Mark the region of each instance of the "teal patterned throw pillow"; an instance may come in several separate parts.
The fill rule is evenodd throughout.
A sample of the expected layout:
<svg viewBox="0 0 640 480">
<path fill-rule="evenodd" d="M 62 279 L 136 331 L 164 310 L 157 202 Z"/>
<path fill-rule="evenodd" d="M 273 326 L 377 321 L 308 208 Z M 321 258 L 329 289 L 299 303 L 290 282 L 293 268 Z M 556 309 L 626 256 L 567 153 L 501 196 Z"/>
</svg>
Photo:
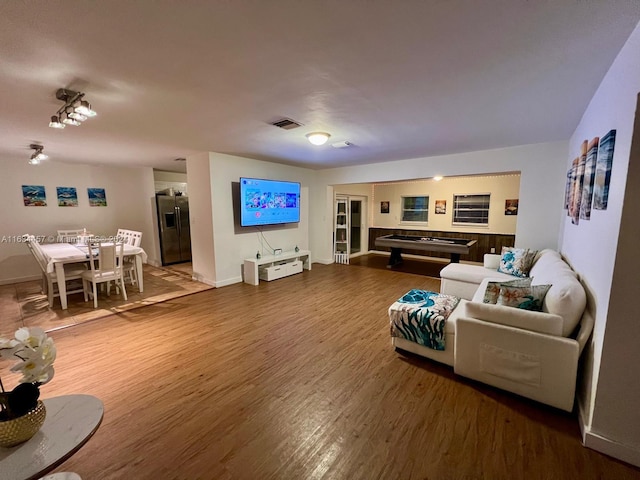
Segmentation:
<svg viewBox="0 0 640 480">
<path fill-rule="evenodd" d="M 502 247 L 500 265 L 497 271 L 519 277 L 527 277 L 532 266 L 537 251 L 511 247 Z"/>
</svg>

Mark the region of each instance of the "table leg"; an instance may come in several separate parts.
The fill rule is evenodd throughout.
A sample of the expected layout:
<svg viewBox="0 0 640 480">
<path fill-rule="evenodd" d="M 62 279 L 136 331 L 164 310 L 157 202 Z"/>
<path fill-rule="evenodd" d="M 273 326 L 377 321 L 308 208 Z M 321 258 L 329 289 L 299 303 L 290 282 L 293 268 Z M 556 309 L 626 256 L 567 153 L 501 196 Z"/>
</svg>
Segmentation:
<svg viewBox="0 0 640 480">
<path fill-rule="evenodd" d="M 60 263 L 55 263 L 55 269 L 58 286 L 59 296 L 60 296 L 61 306 L 63 310 L 67 309 L 66 283 L 64 269 L 64 264 Z"/>
<path fill-rule="evenodd" d="M 142 259 L 141 255 L 135 255 L 135 262 L 136 266 L 137 280 L 139 291 L 139 292 L 143 293 L 143 268 Z"/>
<path fill-rule="evenodd" d="M 401 255 L 401 250 L 402 249 L 398 248 L 391 247 L 391 252 L 388 263 L 387 268 L 391 268 L 403 262 Z"/>
<path fill-rule="evenodd" d="M 458 253 L 451 253 L 451 263 L 459 263 L 460 261 L 460 254 Z"/>
</svg>

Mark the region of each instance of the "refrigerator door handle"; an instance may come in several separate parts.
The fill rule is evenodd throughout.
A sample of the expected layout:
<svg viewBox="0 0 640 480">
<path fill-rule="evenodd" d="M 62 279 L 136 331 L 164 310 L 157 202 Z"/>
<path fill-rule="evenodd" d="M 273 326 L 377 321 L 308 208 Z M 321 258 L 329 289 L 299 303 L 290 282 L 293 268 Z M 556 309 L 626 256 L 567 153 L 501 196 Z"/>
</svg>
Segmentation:
<svg viewBox="0 0 640 480">
<path fill-rule="evenodd" d="M 175 206 L 174 209 L 176 217 L 176 222 L 177 232 L 179 236 L 181 232 L 180 207 L 176 206 Z"/>
</svg>

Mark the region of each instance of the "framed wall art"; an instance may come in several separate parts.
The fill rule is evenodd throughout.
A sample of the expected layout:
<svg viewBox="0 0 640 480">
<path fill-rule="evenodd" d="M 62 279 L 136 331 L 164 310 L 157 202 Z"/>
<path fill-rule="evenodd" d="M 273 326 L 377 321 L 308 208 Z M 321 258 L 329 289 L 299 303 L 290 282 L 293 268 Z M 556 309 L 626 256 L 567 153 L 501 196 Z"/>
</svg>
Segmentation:
<svg viewBox="0 0 640 480">
<path fill-rule="evenodd" d="M 517 215 L 518 213 L 518 209 L 519 199 L 508 199 L 506 200 L 505 201 L 505 215 Z"/>
<path fill-rule="evenodd" d="M 58 203 L 58 206 L 63 207 L 77 207 L 78 203 L 77 192 L 75 187 L 56 187 Z"/>
<path fill-rule="evenodd" d="M 45 187 L 37 185 L 22 185 L 23 200 L 25 206 L 47 206 L 46 197 Z"/>
<path fill-rule="evenodd" d="M 608 199 L 612 165 L 615 144 L 616 130 L 610 130 L 600 141 L 598 151 L 598 156 L 596 164 L 596 171 L 594 184 L 593 201 L 593 208 L 597 210 L 607 210 Z"/>
<path fill-rule="evenodd" d="M 104 188 L 87 188 L 88 192 L 89 204 L 91 206 L 107 206 L 106 194 Z"/>
<path fill-rule="evenodd" d="M 596 169 L 597 152 L 598 150 L 599 138 L 595 137 L 588 145 L 585 166 L 582 193 L 580 204 L 580 219 L 589 220 L 591 215 L 591 211 L 594 185 Z"/>
</svg>

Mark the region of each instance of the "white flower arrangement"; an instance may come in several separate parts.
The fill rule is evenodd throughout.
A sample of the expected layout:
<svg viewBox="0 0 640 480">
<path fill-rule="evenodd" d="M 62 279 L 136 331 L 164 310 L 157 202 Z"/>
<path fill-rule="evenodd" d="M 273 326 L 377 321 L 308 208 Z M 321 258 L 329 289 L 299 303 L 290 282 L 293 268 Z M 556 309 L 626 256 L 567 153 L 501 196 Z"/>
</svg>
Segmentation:
<svg viewBox="0 0 640 480">
<path fill-rule="evenodd" d="M 0 421 L 10 420 L 22 415 L 36 406 L 39 395 L 39 387 L 49 382 L 54 377 L 54 369 L 53 364 L 56 357 L 56 349 L 53 341 L 42 328 L 36 327 L 30 328 L 24 327 L 16 330 L 14 339 L 0 338 L 0 358 L 18 360 L 18 363 L 11 368 L 11 372 L 19 372 L 23 374 L 19 385 L 10 392 L 5 392 L 4 387 L 0 378 Z"/>
</svg>

